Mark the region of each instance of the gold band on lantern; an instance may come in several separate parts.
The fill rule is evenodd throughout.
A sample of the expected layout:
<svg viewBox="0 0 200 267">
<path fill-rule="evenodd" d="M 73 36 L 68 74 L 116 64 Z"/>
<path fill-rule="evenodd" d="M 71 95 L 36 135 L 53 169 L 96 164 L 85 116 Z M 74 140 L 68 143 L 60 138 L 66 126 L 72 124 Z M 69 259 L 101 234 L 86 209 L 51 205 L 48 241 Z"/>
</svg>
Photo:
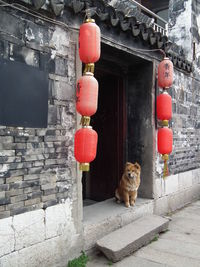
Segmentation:
<svg viewBox="0 0 200 267">
<path fill-rule="evenodd" d="M 90 117 L 88 116 L 82 116 L 81 119 L 80 124 L 83 126 L 89 126 L 90 124 Z"/>
<path fill-rule="evenodd" d="M 166 178 L 169 174 L 168 166 L 167 162 L 169 159 L 169 155 L 168 154 L 164 154 L 163 153 L 162 158 L 164 161 L 164 166 L 163 175 L 163 179 L 167 179 Z"/>
<path fill-rule="evenodd" d="M 88 172 L 90 169 L 90 164 L 88 163 L 80 163 L 79 168 L 82 172 L 83 171 Z"/>
<path fill-rule="evenodd" d="M 94 73 L 94 67 L 95 69 L 94 63 L 87 63 L 89 64 L 85 64 L 84 74 L 83 72 L 84 76 L 86 73 L 87 72 Z"/>
<path fill-rule="evenodd" d="M 85 21 L 85 23 L 95 23 L 95 20 L 91 18 L 87 18 Z"/>
<path fill-rule="evenodd" d="M 162 126 L 169 126 L 169 121 L 167 120 L 163 120 L 162 122 Z"/>
</svg>

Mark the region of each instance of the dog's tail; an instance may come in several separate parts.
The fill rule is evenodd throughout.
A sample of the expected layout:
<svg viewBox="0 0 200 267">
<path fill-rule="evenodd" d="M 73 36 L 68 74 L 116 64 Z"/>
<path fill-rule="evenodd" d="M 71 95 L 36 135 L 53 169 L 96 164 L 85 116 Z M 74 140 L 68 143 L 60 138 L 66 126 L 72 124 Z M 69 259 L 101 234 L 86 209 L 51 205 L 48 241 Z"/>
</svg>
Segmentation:
<svg viewBox="0 0 200 267">
<path fill-rule="evenodd" d="M 117 202 L 120 202 L 121 201 L 118 189 L 118 187 L 115 191 L 115 198 Z"/>
</svg>

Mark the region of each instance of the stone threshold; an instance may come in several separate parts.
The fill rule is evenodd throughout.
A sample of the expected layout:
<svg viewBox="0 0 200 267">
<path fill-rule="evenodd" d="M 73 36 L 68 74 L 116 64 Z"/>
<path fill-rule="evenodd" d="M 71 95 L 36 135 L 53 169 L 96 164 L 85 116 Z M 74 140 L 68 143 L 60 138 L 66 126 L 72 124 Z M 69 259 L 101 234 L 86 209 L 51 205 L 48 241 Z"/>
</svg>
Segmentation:
<svg viewBox="0 0 200 267">
<path fill-rule="evenodd" d="M 149 199 L 137 198 L 135 207 L 126 208 L 123 203 L 119 204 L 115 202 L 114 198 L 105 201 L 94 204 L 89 206 L 85 206 L 83 209 L 83 220 L 84 234 L 83 232 L 84 240 L 84 250 L 88 251 L 95 248 L 96 241 L 109 233 L 126 225 L 143 216 L 153 214 L 154 206 L 154 199 Z"/>
</svg>

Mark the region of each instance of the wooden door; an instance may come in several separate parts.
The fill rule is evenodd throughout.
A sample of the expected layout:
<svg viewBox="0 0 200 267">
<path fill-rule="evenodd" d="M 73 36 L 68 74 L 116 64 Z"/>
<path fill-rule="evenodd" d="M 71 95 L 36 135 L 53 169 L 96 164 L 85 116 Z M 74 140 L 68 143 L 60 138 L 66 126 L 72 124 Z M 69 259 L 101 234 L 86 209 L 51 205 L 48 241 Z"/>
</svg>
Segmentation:
<svg viewBox="0 0 200 267">
<path fill-rule="evenodd" d="M 123 87 L 123 77 L 102 71 L 103 70 L 96 70 L 95 75 L 99 83 L 98 112 L 92 117 L 91 124 L 98 134 L 98 146 L 96 159 L 91 163 L 91 167 L 89 183 L 89 191 L 90 199 L 100 201 L 113 197 L 115 189 L 117 186 L 123 171 L 124 159 L 125 131 L 125 91 Z"/>
</svg>

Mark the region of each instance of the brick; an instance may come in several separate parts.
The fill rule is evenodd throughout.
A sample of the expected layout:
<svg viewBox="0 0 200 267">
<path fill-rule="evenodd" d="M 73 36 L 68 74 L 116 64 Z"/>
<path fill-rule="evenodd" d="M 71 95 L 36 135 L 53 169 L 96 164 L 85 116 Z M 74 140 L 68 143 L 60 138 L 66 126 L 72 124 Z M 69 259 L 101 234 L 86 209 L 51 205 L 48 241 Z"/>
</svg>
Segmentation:
<svg viewBox="0 0 200 267">
<path fill-rule="evenodd" d="M 31 142 L 33 143 L 27 143 L 27 149 L 33 149 L 44 148 L 44 143 L 40 142 L 41 143 L 35 142 Z"/>
<path fill-rule="evenodd" d="M 6 184 L 2 184 L 1 186 L 0 184 L 0 192 L 2 191 L 6 191 L 9 190 L 10 186 Z"/>
<path fill-rule="evenodd" d="M 42 191 L 44 192 L 44 196 L 50 195 L 54 194 L 58 192 L 58 189 L 56 188 L 51 188 L 53 189 L 49 189 Z"/>
<path fill-rule="evenodd" d="M 40 175 L 38 174 L 31 174 L 29 175 L 25 175 L 24 177 L 24 181 L 29 180 L 35 180 L 40 178 Z"/>
<path fill-rule="evenodd" d="M 0 206 L 0 212 L 1 212 L 5 210 L 5 206 Z"/>
<path fill-rule="evenodd" d="M 45 156 L 41 154 L 42 155 L 36 155 L 22 156 L 22 161 L 33 161 L 44 160 L 45 158 Z"/>
<path fill-rule="evenodd" d="M 10 201 L 11 203 L 15 203 L 26 200 L 27 199 L 27 195 L 26 194 L 22 194 L 24 195 L 21 195 L 10 197 Z"/>
<path fill-rule="evenodd" d="M 24 189 L 17 189 L 15 190 L 11 190 L 6 192 L 6 196 L 8 197 L 22 195 L 24 193 L 23 190 Z"/>
<path fill-rule="evenodd" d="M 33 210 L 32 206 L 25 206 L 27 207 L 22 206 L 21 208 L 17 208 L 10 210 L 10 215 L 12 216 L 17 215 L 28 212 Z"/>
<path fill-rule="evenodd" d="M 54 125 L 59 124 L 61 119 L 60 114 L 59 108 L 55 106 L 49 105 L 48 121 L 48 125 Z"/>
<path fill-rule="evenodd" d="M 35 199 L 30 199 L 25 201 L 25 206 L 28 206 L 38 204 L 42 201 L 41 200 L 40 198 L 33 198 Z"/>
<path fill-rule="evenodd" d="M 6 193 L 7 192 L 3 191 L 1 192 L 0 193 L 0 199 L 2 199 L 6 197 Z"/>
<path fill-rule="evenodd" d="M 31 174 L 40 174 L 42 172 L 43 168 L 44 167 L 37 167 L 29 169 L 28 173 Z"/>
<path fill-rule="evenodd" d="M 66 158 L 64 159 L 60 158 L 62 159 L 53 159 L 45 160 L 45 165 L 55 165 L 56 164 L 57 165 L 62 164 L 66 164 L 67 159 Z"/>
<path fill-rule="evenodd" d="M 2 156 L 4 157 L 0 157 L 0 164 L 9 163 L 20 162 L 21 161 L 21 157 L 14 157 Z"/>
<path fill-rule="evenodd" d="M 10 170 L 14 170 L 17 169 L 15 170 L 20 169 L 31 168 L 32 167 L 32 163 L 28 162 L 24 162 L 20 163 L 21 162 L 17 163 L 11 163 L 10 162 L 9 167 Z"/>
<path fill-rule="evenodd" d="M 20 169 L 18 170 L 13 170 L 9 171 L 6 175 L 6 177 L 13 177 L 14 175 L 14 177 L 23 175 L 27 174 L 28 170 L 27 172 L 27 169 Z"/>
<path fill-rule="evenodd" d="M 62 141 L 66 141 L 67 137 L 65 136 L 45 136 L 44 138 L 45 142 L 54 142 L 57 141 L 55 142 Z"/>
<path fill-rule="evenodd" d="M 28 143 L 33 142 L 38 142 L 38 143 L 43 141 L 43 138 L 41 137 L 35 136 L 31 136 L 27 137 L 21 136 L 23 137 L 15 137 L 15 143 L 22 143 L 26 142 L 24 143 L 28 142 L 26 143 L 30 142 Z"/>
<path fill-rule="evenodd" d="M 45 163 L 44 160 L 40 160 L 42 161 L 34 161 L 32 164 L 33 167 L 37 167 L 44 166 Z"/>
<path fill-rule="evenodd" d="M 24 201 L 20 201 L 22 202 L 19 202 L 11 204 L 6 205 L 6 210 L 16 210 L 24 206 Z"/>
<path fill-rule="evenodd" d="M 44 209 L 51 206 L 58 204 L 58 200 L 56 199 L 53 200 L 45 201 L 45 204 L 44 202 L 43 207 Z"/>
<path fill-rule="evenodd" d="M 11 156 L 15 156 L 15 150 L 1 150 L 0 153 L 0 157 L 5 157 L 6 156 L 10 157 Z"/>
<path fill-rule="evenodd" d="M 23 177 L 24 176 L 16 176 L 18 177 L 14 177 L 6 178 L 6 183 L 12 183 L 20 181 L 22 181 Z"/>
<path fill-rule="evenodd" d="M 51 194 L 53 195 L 42 196 L 42 200 L 43 202 L 51 200 L 55 200 L 56 198 L 56 194 Z"/>
<path fill-rule="evenodd" d="M 4 150 L 3 149 L 7 150 L 8 148 L 8 150 L 11 149 L 11 150 L 14 149 L 26 149 L 27 146 L 26 143 L 1 143 L 0 145 L 0 149 Z"/>
<path fill-rule="evenodd" d="M 13 183 L 10 184 L 10 189 L 17 189 L 21 188 L 32 187 L 40 185 L 40 181 L 39 179 L 37 180 L 30 180 L 24 181 Z"/>
<path fill-rule="evenodd" d="M 31 199 L 38 198 L 42 196 L 42 191 L 32 191 L 34 192 L 29 192 L 28 196 L 27 194 L 28 200 Z"/>
<path fill-rule="evenodd" d="M 40 189 L 41 191 L 40 186 L 34 186 L 30 187 L 24 188 L 24 193 L 26 194 L 39 191 L 40 192 L 41 192 Z"/>
<path fill-rule="evenodd" d="M 13 143 L 13 137 L 5 136 L 0 136 L 0 143 Z"/>
<path fill-rule="evenodd" d="M 43 184 L 41 185 L 41 189 L 44 190 L 52 189 L 56 188 L 56 183 L 46 183 L 48 184 Z"/>
<path fill-rule="evenodd" d="M 36 148 L 34 149 L 30 149 L 20 150 L 16 150 L 16 155 L 19 156 L 35 155 L 36 155 L 44 153 L 44 148 Z"/>
<path fill-rule="evenodd" d="M 58 180 L 57 179 L 56 175 L 45 175 L 47 176 L 42 176 L 40 180 L 41 182 L 41 184 L 42 186 L 46 184 L 56 184 L 54 183 Z"/>
<path fill-rule="evenodd" d="M 4 211 L 0 212 L 0 219 L 6 218 L 10 216 L 10 211 Z M 1 240 L 2 242 L 2 237 Z"/>
<path fill-rule="evenodd" d="M 58 201 L 61 201 L 65 199 L 69 198 L 69 196 L 70 196 L 68 191 L 64 191 L 66 192 L 61 192 L 57 193 L 57 196 L 56 194 Z"/>
<path fill-rule="evenodd" d="M 10 203 L 10 198 L 8 197 L 4 198 L 6 197 L 2 198 L 0 198 L 0 205 L 5 205 L 9 203 Z"/>
</svg>

